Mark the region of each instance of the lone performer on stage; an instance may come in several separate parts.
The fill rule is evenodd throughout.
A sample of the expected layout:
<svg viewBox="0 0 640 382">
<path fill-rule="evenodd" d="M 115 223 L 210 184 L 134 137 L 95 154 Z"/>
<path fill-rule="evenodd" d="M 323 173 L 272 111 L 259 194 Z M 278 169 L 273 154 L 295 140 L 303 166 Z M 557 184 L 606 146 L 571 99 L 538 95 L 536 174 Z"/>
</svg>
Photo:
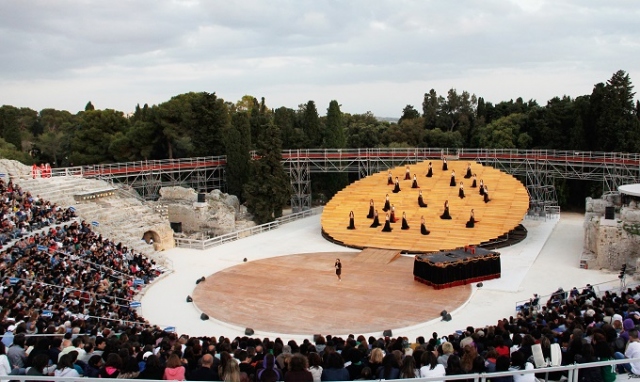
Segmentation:
<svg viewBox="0 0 640 382">
<path fill-rule="evenodd" d="M 340 282 L 341 280 L 342 265 L 339 258 L 337 258 L 335 264 L 334 263 L 335 271 L 335 272 Z"/>
</svg>

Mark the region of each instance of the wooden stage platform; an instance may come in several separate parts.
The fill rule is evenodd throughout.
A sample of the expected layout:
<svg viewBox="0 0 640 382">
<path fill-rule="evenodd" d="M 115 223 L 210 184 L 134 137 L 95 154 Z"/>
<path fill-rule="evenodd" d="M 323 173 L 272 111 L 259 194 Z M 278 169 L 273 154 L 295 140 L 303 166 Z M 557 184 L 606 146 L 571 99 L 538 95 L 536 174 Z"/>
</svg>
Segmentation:
<svg viewBox="0 0 640 382">
<path fill-rule="evenodd" d="M 291 255 L 244 263 L 213 274 L 196 286 L 193 295 L 194 303 L 212 318 L 228 323 L 257 330 L 288 334 L 338 334 L 380 332 L 384 330 L 410 326 L 439 318 L 442 310 L 453 311 L 470 297 L 471 287 L 467 285 L 437 291 L 414 280 L 412 274 L 414 258 L 410 256 L 400 256 L 399 251 L 379 250 L 368 248 L 362 252 L 314 253 Z M 338 281 L 334 268 L 335 258 L 340 258 L 343 265 L 342 281 Z"/>
<path fill-rule="evenodd" d="M 356 248 L 373 247 L 398 250 L 409 253 L 424 253 L 458 248 L 468 245 L 477 245 L 494 240 L 518 226 L 527 212 L 529 201 L 527 190 L 520 181 L 508 174 L 493 168 L 476 163 L 470 163 L 472 172 L 477 174 L 477 181 L 483 180 L 488 187 L 491 201 L 486 204 L 476 188 L 471 188 L 472 180 L 464 178 L 469 161 L 448 161 L 448 171 L 442 171 L 442 161 L 432 161 L 433 177 L 426 177 L 429 162 L 423 162 L 410 166 L 411 179 L 415 173 L 420 189 L 411 189 L 412 180 L 404 180 L 406 167 L 398 167 L 391 170 L 393 178 L 399 177 L 401 189 L 400 193 L 392 193 L 394 185 L 387 185 L 388 172 L 384 171 L 359 180 L 337 193 L 325 206 L 321 219 L 321 225 L 326 238 L 343 245 Z M 373 198 L 382 226 L 385 222 L 384 201 L 387 194 L 395 207 L 397 222 L 392 224 L 393 232 L 381 232 L 383 226 L 370 228 L 372 220 L 366 218 L 369 210 L 369 201 Z M 451 220 L 440 220 L 445 200 L 449 201 Z M 465 228 L 471 209 L 475 209 L 475 228 Z M 421 215 L 426 219 L 426 226 L 431 233 L 425 236 L 420 233 Z M 403 211 L 407 214 L 410 230 L 400 230 Z M 428 208 L 419 208 L 417 200 L 421 189 Z M 348 230 L 350 210 L 355 214 L 355 230 Z M 465 199 L 460 199 L 458 195 L 460 181 L 464 181 Z M 450 187 L 451 170 L 456 171 L 456 187 Z"/>
</svg>

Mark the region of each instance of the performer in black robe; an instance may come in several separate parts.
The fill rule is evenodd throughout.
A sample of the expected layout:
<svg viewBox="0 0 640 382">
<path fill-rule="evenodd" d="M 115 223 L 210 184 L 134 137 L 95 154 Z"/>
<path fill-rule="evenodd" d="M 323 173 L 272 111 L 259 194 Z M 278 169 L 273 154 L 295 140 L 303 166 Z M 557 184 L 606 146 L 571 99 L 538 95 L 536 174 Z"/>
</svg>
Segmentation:
<svg viewBox="0 0 640 382">
<path fill-rule="evenodd" d="M 477 188 L 477 178 L 476 174 L 473 174 L 472 181 L 471 189 L 472 188 Z"/>
<path fill-rule="evenodd" d="M 355 229 L 354 218 L 354 214 L 352 210 L 349 215 L 349 226 L 346 228 L 351 230 Z"/>
<path fill-rule="evenodd" d="M 389 171 L 388 174 L 388 183 L 386 184 L 390 185 L 393 185 L 393 179 L 391 171 Z"/>
<path fill-rule="evenodd" d="M 404 180 L 409 180 L 411 179 L 410 174 L 410 170 L 409 166 L 406 166 L 405 176 Z"/>
<path fill-rule="evenodd" d="M 415 174 L 414 173 L 413 179 L 412 188 L 419 188 L 417 181 L 417 178 Z"/>
<path fill-rule="evenodd" d="M 387 212 L 385 220 L 385 224 L 382 230 L 382 232 L 391 232 L 392 230 L 390 223 L 390 216 Z"/>
<path fill-rule="evenodd" d="M 395 193 L 399 193 L 401 190 L 399 185 L 399 181 L 397 176 L 395 180 L 395 185 L 393 191 L 391 192 Z"/>
<path fill-rule="evenodd" d="M 450 185 L 451 187 L 455 187 L 457 184 L 455 177 L 455 170 L 453 170 L 451 174 Z"/>
<path fill-rule="evenodd" d="M 401 228 L 402 230 L 406 230 L 410 229 L 410 228 L 408 224 L 406 216 L 406 212 L 403 212 L 402 219 L 402 224 Z"/>
<path fill-rule="evenodd" d="M 449 212 L 449 204 L 447 199 L 444 204 L 444 212 L 440 217 L 441 219 L 446 220 L 451 220 L 452 218 Z"/>
<path fill-rule="evenodd" d="M 475 224 L 474 214 L 474 210 L 472 209 L 470 214 L 470 218 L 469 220 L 466 224 L 466 228 L 474 228 Z"/>
<path fill-rule="evenodd" d="M 426 208 L 428 205 L 424 202 L 422 192 L 421 190 L 419 193 L 418 201 L 419 207 L 424 208 Z"/>
<path fill-rule="evenodd" d="M 395 207 L 392 205 L 390 213 L 390 221 L 391 223 L 395 223 L 399 220 L 395 215 Z"/>
<path fill-rule="evenodd" d="M 339 280 L 341 281 L 342 264 L 341 263 L 340 259 L 338 258 L 335 263 L 334 265 L 335 269 L 335 272 Z"/>
<path fill-rule="evenodd" d="M 485 191 L 484 187 L 484 183 L 482 179 L 481 178 L 479 185 L 479 193 L 482 197 L 484 195 L 484 191 Z"/>
<path fill-rule="evenodd" d="M 468 179 L 472 177 L 472 175 L 471 166 L 469 162 L 467 168 L 464 178 Z"/>
<path fill-rule="evenodd" d="M 367 217 L 369 219 L 373 219 L 374 217 L 374 203 L 373 199 L 370 199 L 370 206 L 369 211 Z"/>
<path fill-rule="evenodd" d="M 447 171 L 448 169 L 447 161 L 446 158 L 443 158 L 443 164 L 442 169 L 443 171 Z"/>
<path fill-rule="evenodd" d="M 370 226 L 370 228 L 376 228 L 381 225 L 379 221 L 379 218 L 377 210 L 375 210 L 373 219 L 373 223 Z"/>
<path fill-rule="evenodd" d="M 427 171 L 426 177 L 432 177 L 433 175 L 432 162 L 429 162 L 428 169 L 428 173 Z"/>
<path fill-rule="evenodd" d="M 421 234 L 424 235 L 429 235 L 430 233 L 430 231 L 426 228 L 426 224 L 424 216 L 422 216 L 421 219 Z"/>
<path fill-rule="evenodd" d="M 463 182 L 461 180 L 459 188 L 459 198 L 464 199 L 465 197 Z"/>
<path fill-rule="evenodd" d="M 387 193 L 385 200 L 385 205 L 384 203 L 383 211 L 387 212 L 388 211 L 391 209 L 390 200 L 389 201 L 389 196 Z"/>
<path fill-rule="evenodd" d="M 484 186 L 484 190 L 483 194 L 484 198 L 484 202 L 487 203 L 490 201 L 488 188 L 485 184 Z"/>
</svg>

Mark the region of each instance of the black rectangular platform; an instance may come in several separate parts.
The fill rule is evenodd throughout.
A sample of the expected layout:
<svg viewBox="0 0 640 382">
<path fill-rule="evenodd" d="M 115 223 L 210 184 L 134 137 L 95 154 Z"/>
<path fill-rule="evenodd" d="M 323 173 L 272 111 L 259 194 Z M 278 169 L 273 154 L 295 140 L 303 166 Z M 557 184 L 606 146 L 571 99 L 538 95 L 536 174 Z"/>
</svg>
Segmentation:
<svg viewBox="0 0 640 382">
<path fill-rule="evenodd" d="M 444 251 L 420 255 L 415 256 L 413 273 L 415 280 L 432 286 L 436 289 L 442 289 L 491 279 L 500 278 L 501 272 L 500 253 L 476 247 L 467 247 L 469 248 L 449 251 Z"/>
</svg>

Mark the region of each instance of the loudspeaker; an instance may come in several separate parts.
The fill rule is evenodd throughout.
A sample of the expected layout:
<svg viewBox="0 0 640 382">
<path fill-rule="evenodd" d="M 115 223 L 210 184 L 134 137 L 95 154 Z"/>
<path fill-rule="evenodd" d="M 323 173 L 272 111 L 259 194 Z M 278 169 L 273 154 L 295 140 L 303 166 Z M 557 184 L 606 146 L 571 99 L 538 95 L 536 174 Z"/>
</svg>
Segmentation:
<svg viewBox="0 0 640 382">
<path fill-rule="evenodd" d="M 317 343 L 317 339 L 322 335 L 318 334 L 314 334 L 313 337 L 314 344 L 316 341 Z"/>
<path fill-rule="evenodd" d="M 481 288 L 483 287 L 483 283 L 481 282 L 477 283 L 476 286 L 477 288 Z"/>
<path fill-rule="evenodd" d="M 444 310 L 440 313 L 441 317 L 445 317 L 446 316 L 448 312 L 445 310 Z"/>
<path fill-rule="evenodd" d="M 607 206 L 606 208 L 605 206 L 605 219 L 612 220 L 616 219 L 615 218 L 615 207 L 611 206 Z"/>
<path fill-rule="evenodd" d="M 383 331 L 383 336 L 386 337 L 392 337 L 392 330 L 390 329 L 388 329 Z"/>
<path fill-rule="evenodd" d="M 245 331 L 245 335 L 250 336 L 254 334 L 254 330 L 251 328 L 246 328 Z"/>
<path fill-rule="evenodd" d="M 442 317 L 442 321 L 451 321 L 452 318 L 450 314 L 448 313 Z"/>
<path fill-rule="evenodd" d="M 196 280 L 196 284 L 198 284 L 205 281 L 206 280 L 204 276 Z"/>
<path fill-rule="evenodd" d="M 181 233 L 182 231 L 182 223 L 180 222 L 170 222 L 170 226 L 172 230 L 176 233 Z"/>
<path fill-rule="evenodd" d="M 187 304 L 188 303 L 193 302 L 193 301 L 192 297 L 188 295 L 186 299 Z"/>
<path fill-rule="evenodd" d="M 203 320 L 208 320 L 209 318 L 209 316 L 207 314 L 203 313 L 200 315 L 200 319 Z"/>
<path fill-rule="evenodd" d="M 205 203 L 205 198 L 206 194 L 204 193 L 198 193 L 197 200 L 198 203 Z"/>
</svg>

